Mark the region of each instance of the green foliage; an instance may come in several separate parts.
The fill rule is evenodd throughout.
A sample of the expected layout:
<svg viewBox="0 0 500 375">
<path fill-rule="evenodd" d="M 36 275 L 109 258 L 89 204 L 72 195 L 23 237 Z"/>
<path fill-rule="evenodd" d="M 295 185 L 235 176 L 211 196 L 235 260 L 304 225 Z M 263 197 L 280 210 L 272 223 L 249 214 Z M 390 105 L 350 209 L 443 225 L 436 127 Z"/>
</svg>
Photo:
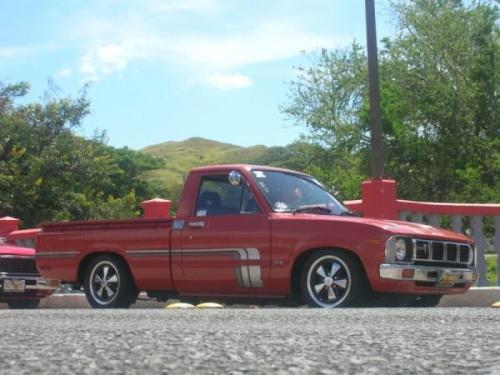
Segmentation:
<svg viewBox="0 0 500 375">
<path fill-rule="evenodd" d="M 488 254 L 486 257 L 487 275 L 488 284 L 491 286 L 496 286 L 497 284 L 497 256 L 496 256 L 492 254 Z"/>
<path fill-rule="evenodd" d="M 135 192 L 133 190 L 124 196 L 116 198 L 110 195 L 106 199 L 103 193 L 98 194 L 97 201 L 90 202 L 89 211 L 89 216 L 95 218 L 127 218 L 140 215 L 137 205 L 138 201 Z"/>
<path fill-rule="evenodd" d="M 490 2 L 445 0 L 392 1 L 392 8 L 399 27 L 395 37 L 383 39 L 379 63 L 383 128 L 386 153 L 386 173 L 398 181 L 398 193 L 400 198 L 437 201 L 498 202 L 500 198 L 500 125 L 497 115 L 499 102 L 497 97 L 500 65 L 495 63 L 499 49 L 498 8 Z M 322 149 L 314 164 L 318 169 L 317 174 L 325 173 L 342 181 L 350 176 L 353 182 L 369 176 L 369 114 L 366 55 L 355 42 L 349 49 L 330 52 L 323 49 L 310 66 L 299 68 L 296 80 L 290 83 L 290 101 L 282 110 L 295 122 L 306 125 L 311 131 L 310 142 Z M 351 172 L 346 176 L 341 175 L 346 169 Z"/>
<path fill-rule="evenodd" d="M 296 81 L 291 82 L 289 96 L 291 100 L 288 106 L 282 108 L 283 112 L 298 124 L 305 124 L 311 129 L 315 143 L 347 152 L 356 151 L 366 145 L 369 140 L 366 135 L 366 130 L 359 126 L 359 110 L 362 105 L 365 92 L 366 68 L 365 56 L 361 48 L 357 43 L 353 43 L 350 49 L 336 51 L 336 53 L 330 53 L 325 49 L 313 60 L 313 64 L 308 67 L 299 67 Z"/>
<path fill-rule="evenodd" d="M 24 226 L 33 227 L 46 220 L 68 220 L 98 218 L 127 217 L 137 215 L 140 201 L 149 198 L 162 190 L 143 180 L 143 173 L 158 166 L 158 162 L 151 157 L 128 149 L 115 149 L 105 144 L 105 134 L 98 134 L 92 140 L 75 135 L 74 131 L 89 112 L 89 104 L 84 91 L 76 98 L 55 98 L 50 94 L 46 95 L 44 103 L 36 103 L 24 105 L 14 105 L 15 98 L 25 95 L 30 87 L 25 83 L 12 85 L 0 85 L 0 214 L 22 218 Z"/>
</svg>

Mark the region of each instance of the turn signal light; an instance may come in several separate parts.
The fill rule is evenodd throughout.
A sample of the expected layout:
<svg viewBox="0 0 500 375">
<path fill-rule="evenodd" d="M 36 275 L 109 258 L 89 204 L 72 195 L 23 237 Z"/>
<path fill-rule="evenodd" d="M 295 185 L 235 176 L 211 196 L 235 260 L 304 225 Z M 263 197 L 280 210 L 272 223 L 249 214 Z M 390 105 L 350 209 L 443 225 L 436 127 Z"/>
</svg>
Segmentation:
<svg viewBox="0 0 500 375">
<path fill-rule="evenodd" d="M 401 273 L 402 278 L 412 279 L 414 276 L 415 271 L 412 269 L 403 269 Z"/>
</svg>

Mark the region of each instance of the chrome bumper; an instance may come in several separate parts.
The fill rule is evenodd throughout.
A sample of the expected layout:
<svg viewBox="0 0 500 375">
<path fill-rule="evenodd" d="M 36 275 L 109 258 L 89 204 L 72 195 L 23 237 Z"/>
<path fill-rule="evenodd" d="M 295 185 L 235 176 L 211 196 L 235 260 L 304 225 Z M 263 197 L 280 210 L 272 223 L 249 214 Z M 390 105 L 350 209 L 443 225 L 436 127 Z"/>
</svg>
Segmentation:
<svg viewBox="0 0 500 375">
<path fill-rule="evenodd" d="M 3 292 L 3 284 L 5 279 L 12 280 L 25 280 L 25 289 L 27 290 L 44 291 L 51 292 L 55 290 L 60 287 L 61 283 L 57 280 L 50 280 L 44 279 L 38 276 L 34 276 L 14 275 L 6 273 L 0 273 L 0 291 Z"/>
<path fill-rule="evenodd" d="M 468 284 L 472 284 L 478 279 L 479 275 L 476 271 L 471 269 L 453 268 L 426 266 L 419 266 L 408 264 L 381 264 L 379 268 L 379 274 L 381 278 L 394 280 L 411 281 L 436 282 L 438 287 L 452 287 L 455 283 Z"/>
</svg>

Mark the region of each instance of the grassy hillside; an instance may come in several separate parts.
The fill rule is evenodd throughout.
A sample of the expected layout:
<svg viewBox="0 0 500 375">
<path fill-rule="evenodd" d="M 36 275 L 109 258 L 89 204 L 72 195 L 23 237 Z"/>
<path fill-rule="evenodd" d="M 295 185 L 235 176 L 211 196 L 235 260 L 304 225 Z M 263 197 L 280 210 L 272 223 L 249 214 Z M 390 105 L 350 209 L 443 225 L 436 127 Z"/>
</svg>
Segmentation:
<svg viewBox="0 0 500 375">
<path fill-rule="evenodd" d="M 254 163 L 265 157 L 269 149 L 266 146 L 260 145 L 249 147 L 243 147 L 201 138 L 191 138 L 187 140 L 179 142 L 167 142 L 146 147 L 141 151 L 163 161 L 163 165 L 161 168 L 147 172 L 145 176 L 148 180 L 153 180 L 158 182 L 167 189 L 171 195 L 168 199 L 176 199 L 183 182 L 185 176 L 188 171 L 194 167 L 205 165 L 236 163 Z"/>
</svg>

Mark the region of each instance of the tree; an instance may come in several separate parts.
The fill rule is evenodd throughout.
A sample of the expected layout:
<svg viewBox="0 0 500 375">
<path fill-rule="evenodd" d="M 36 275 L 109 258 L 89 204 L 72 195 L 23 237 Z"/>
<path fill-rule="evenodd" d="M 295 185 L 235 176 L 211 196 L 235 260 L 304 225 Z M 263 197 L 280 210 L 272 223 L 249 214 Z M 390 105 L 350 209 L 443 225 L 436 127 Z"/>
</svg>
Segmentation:
<svg viewBox="0 0 500 375">
<path fill-rule="evenodd" d="M 0 214 L 13 216 L 21 218 L 25 226 L 31 227 L 47 220 L 60 220 L 121 217 L 136 216 L 139 212 L 139 205 L 142 200 L 150 198 L 161 189 L 146 182 L 141 175 L 144 171 L 158 167 L 158 162 L 151 157 L 126 148 L 116 149 L 107 145 L 105 134 L 97 134 L 90 140 L 75 134 L 74 130 L 80 126 L 82 120 L 89 112 L 89 103 L 84 89 L 77 98 L 55 98 L 52 94 L 46 95 L 44 103 L 34 103 L 23 105 L 15 105 L 15 99 L 26 94 L 29 88 L 29 84 L 21 83 L 13 85 L 0 85 Z"/>
<path fill-rule="evenodd" d="M 461 199 L 472 201 L 498 200 L 499 196 L 492 195 L 489 189 L 497 184 L 500 170 L 495 165 L 499 150 L 497 140 L 500 135 L 500 126 L 496 117 L 498 102 L 495 94 L 498 90 L 499 65 L 495 66 L 495 57 L 498 53 L 498 9 L 490 4 L 473 1 L 467 4 L 461 1 L 439 1 L 420 0 L 409 3 L 400 2 L 393 4 L 399 23 L 400 37 L 394 41 L 386 40 L 384 52 L 385 82 L 398 82 L 398 88 L 392 89 L 397 93 L 400 124 L 393 120 L 397 131 L 409 133 L 406 138 L 421 146 L 421 152 L 413 150 L 411 158 L 389 164 L 396 175 L 409 175 L 409 168 L 403 165 L 410 165 L 413 175 L 420 174 L 433 183 L 422 189 L 427 197 L 438 200 Z M 463 196 L 463 188 L 478 179 L 480 185 L 485 187 L 471 196 Z M 393 154 L 405 155 L 399 144 L 393 141 Z M 409 195 L 417 194 L 417 190 L 406 187 L 402 191 Z M 471 173 L 463 173 L 469 169 L 479 172 L 470 181 Z"/>
<path fill-rule="evenodd" d="M 500 127 L 496 113 L 498 108 L 498 80 L 499 66 L 495 62 L 498 55 L 498 8 L 490 2 L 446 0 L 393 1 L 392 7 L 397 23 L 397 36 L 383 39 L 380 54 L 380 73 L 383 129 L 387 158 L 386 173 L 397 180 L 399 195 L 404 198 L 443 201 L 455 200 L 476 201 L 500 201 L 500 188 L 499 149 Z M 310 67 L 300 67 L 297 79 L 290 84 L 290 102 L 282 109 L 293 120 L 311 129 L 311 141 L 323 148 L 323 159 L 332 161 L 330 169 L 334 171 L 336 162 L 331 155 L 343 162 L 352 158 L 359 162 L 350 166 L 352 173 L 368 176 L 369 123 L 366 58 L 359 45 L 354 43 L 349 49 L 330 52 L 323 50 Z"/>
</svg>

